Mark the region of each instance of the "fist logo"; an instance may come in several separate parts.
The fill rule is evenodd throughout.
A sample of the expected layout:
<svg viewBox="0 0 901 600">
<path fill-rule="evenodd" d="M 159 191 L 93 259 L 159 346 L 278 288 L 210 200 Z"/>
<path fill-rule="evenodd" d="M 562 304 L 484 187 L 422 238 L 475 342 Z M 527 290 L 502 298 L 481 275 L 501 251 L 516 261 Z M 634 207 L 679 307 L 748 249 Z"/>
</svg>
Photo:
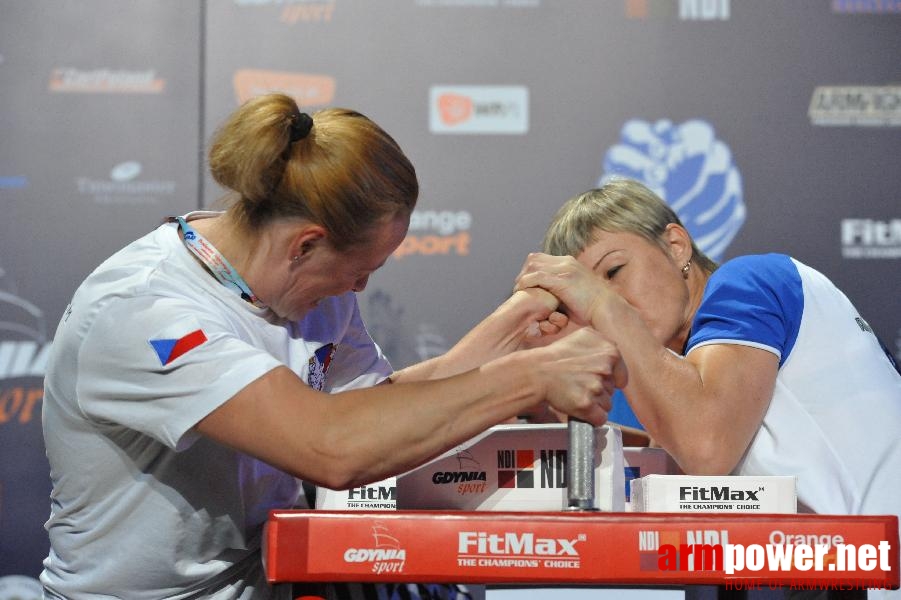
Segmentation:
<svg viewBox="0 0 901 600">
<path fill-rule="evenodd" d="M 630 119 L 621 129 L 621 142 L 608 149 L 603 162 L 603 174 L 599 181 L 599 186 L 614 177 L 625 177 L 640 181 L 668 203 L 678 215 L 695 240 L 699 248 L 713 260 L 721 262 L 723 254 L 744 223 L 746 214 L 740 175 L 733 162 L 730 150 L 722 141 L 717 140 L 710 123 L 694 119 L 676 126 L 669 120 L 660 120 L 655 123 Z"/>
</svg>

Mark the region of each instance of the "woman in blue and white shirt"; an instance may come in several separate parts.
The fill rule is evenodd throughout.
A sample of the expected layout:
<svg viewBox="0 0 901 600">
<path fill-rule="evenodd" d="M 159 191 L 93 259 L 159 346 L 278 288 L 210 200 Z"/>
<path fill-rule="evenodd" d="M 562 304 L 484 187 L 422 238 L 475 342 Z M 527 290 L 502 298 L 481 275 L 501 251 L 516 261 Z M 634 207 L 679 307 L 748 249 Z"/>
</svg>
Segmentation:
<svg viewBox="0 0 901 600">
<path fill-rule="evenodd" d="M 553 219 L 545 238 L 545 254 L 530 255 L 518 280 L 518 288 L 543 287 L 559 297 L 575 324 L 589 324 L 616 345 L 628 369 L 629 381 L 623 390 L 633 410 L 652 438 L 670 453 L 688 474 L 796 475 L 800 510 L 831 514 L 901 514 L 901 377 L 893 360 L 847 297 L 826 276 L 786 255 L 772 254 L 737 257 L 718 266 L 700 252 L 672 209 L 640 182 L 616 180 L 569 200 Z"/>
</svg>

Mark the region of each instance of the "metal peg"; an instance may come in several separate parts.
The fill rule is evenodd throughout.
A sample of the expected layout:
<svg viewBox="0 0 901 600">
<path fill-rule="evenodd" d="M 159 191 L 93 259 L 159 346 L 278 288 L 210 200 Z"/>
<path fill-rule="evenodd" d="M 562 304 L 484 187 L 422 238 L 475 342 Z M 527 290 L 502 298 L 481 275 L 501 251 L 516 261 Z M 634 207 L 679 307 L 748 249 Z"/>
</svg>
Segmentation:
<svg viewBox="0 0 901 600">
<path fill-rule="evenodd" d="M 574 511 L 594 511 L 598 510 L 595 503 L 595 466 L 594 462 L 596 442 L 594 426 L 590 423 L 570 418 L 568 422 L 569 446 L 567 457 L 567 476 L 568 500 L 565 510 Z"/>
</svg>

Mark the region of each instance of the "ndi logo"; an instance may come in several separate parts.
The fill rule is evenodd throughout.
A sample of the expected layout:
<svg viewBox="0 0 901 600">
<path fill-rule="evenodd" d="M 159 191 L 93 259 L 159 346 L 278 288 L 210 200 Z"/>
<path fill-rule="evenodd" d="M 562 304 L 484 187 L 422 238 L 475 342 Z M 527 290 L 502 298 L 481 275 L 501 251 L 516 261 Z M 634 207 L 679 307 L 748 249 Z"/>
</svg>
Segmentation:
<svg viewBox="0 0 901 600">
<path fill-rule="evenodd" d="M 622 125 L 620 142 L 608 149 L 603 161 L 603 174 L 599 181 L 599 186 L 616 177 L 625 177 L 642 182 L 670 205 L 694 238 L 700 249 L 715 261 L 721 261 L 724 253 L 743 225 L 746 216 L 741 176 L 733 161 L 730 149 L 716 137 L 713 127 L 705 121 L 693 120 L 677 125 L 668 120 L 659 120 L 653 123 L 640 120 L 631 120 Z"/>
<path fill-rule="evenodd" d="M 644 530 L 638 532 L 639 569 L 643 571 L 660 571 L 660 563 L 661 549 L 669 547 L 675 549 L 685 549 L 702 546 L 725 545 L 729 543 L 728 530 L 688 530 L 684 532 L 684 541 L 679 531 Z M 677 553 L 677 562 L 685 559 L 687 570 L 711 570 L 712 565 L 709 555 L 691 554 L 683 559 Z"/>
<path fill-rule="evenodd" d="M 539 451 L 537 464 L 539 469 L 536 473 L 536 453 L 533 449 L 497 450 L 498 488 L 566 488 L 567 449 L 543 449 Z M 536 487 L 536 474 L 539 476 Z"/>
<path fill-rule="evenodd" d="M 856 259 L 884 259 L 901 258 L 901 219 L 894 219 L 887 221 L 849 218 L 843 219 L 841 224 L 842 254 L 843 258 Z"/>
</svg>

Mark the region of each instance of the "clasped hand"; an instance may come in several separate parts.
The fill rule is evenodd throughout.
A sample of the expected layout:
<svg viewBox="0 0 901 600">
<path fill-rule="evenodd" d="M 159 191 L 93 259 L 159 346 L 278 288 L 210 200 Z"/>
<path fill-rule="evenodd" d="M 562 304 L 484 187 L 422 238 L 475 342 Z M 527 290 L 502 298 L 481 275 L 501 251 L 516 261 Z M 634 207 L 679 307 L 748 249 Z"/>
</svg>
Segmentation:
<svg viewBox="0 0 901 600">
<path fill-rule="evenodd" d="M 552 300 L 548 294 L 534 295 L 559 306 L 548 306 L 549 317 L 539 323 L 539 335 L 527 336 L 522 345 L 540 354 L 538 364 L 547 383 L 546 394 L 547 401 L 552 410 L 598 425 L 605 423 L 611 407 L 611 397 L 617 387 L 625 387 L 627 380 L 627 370 L 615 345 L 592 327 L 587 326 L 596 297 L 607 290 L 598 289 L 600 284 L 590 271 L 570 257 L 562 257 L 531 253 L 516 281 L 516 291 L 533 291 L 538 287 L 553 294 Z"/>
</svg>

